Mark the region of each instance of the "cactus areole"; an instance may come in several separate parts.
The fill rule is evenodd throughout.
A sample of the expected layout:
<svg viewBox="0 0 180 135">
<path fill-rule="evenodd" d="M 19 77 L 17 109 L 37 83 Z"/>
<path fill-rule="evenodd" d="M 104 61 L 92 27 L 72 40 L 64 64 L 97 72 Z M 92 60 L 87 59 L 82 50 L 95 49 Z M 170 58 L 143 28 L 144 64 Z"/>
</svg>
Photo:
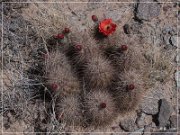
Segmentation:
<svg viewBox="0 0 180 135">
<path fill-rule="evenodd" d="M 65 28 L 63 32 L 66 34 L 70 33 L 70 29 L 69 28 Z"/>
<path fill-rule="evenodd" d="M 120 48 L 121 51 L 126 51 L 128 48 L 128 46 L 126 45 L 122 45 Z"/>
<path fill-rule="evenodd" d="M 100 103 L 100 108 L 102 109 L 106 108 L 107 104 L 106 106 L 106 103 L 102 102 L 104 103 Z"/>
<path fill-rule="evenodd" d="M 58 84 L 54 83 L 51 84 L 51 89 L 53 90 L 57 90 L 58 88 Z"/>
<path fill-rule="evenodd" d="M 82 46 L 79 44 L 77 45 L 74 46 L 74 47 L 76 51 L 81 51 L 82 50 Z"/>
<path fill-rule="evenodd" d="M 135 88 L 134 84 L 131 84 L 127 85 L 127 90 L 134 90 Z"/>
<path fill-rule="evenodd" d="M 57 39 L 64 39 L 64 34 L 57 34 L 59 35 L 55 35 L 54 38 Z"/>
</svg>

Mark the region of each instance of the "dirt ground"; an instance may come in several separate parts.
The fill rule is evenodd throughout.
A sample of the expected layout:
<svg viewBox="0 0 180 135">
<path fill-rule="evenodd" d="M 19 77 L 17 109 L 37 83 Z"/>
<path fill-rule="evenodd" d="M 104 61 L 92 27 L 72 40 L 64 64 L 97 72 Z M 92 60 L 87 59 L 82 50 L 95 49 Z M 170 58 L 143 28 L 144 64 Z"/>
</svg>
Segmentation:
<svg viewBox="0 0 180 135">
<path fill-rule="evenodd" d="M 178 24 L 180 3 L 175 0 L 85 0 L 71 0 L 54 1 L 46 0 L 37 2 L 33 1 L 20 0 L 18 1 L 1 1 L 1 5 L 0 9 L 2 13 L 1 22 L 0 24 L 2 29 L 1 34 L 1 68 L 2 74 L 0 78 L 2 91 L 1 96 L 1 102 L 0 111 L 2 127 L 1 126 L 2 134 L 28 134 L 52 134 L 54 133 L 75 134 L 108 134 L 115 135 L 128 134 L 130 135 L 134 133 L 141 135 L 162 135 L 170 133 L 173 135 L 178 135 L 179 109 L 178 99 L 180 85 L 179 81 L 180 77 L 179 68 L 179 48 L 178 44 L 179 30 Z M 153 85 L 145 95 L 135 111 L 128 113 L 123 117 L 118 117 L 112 124 L 105 128 L 84 130 L 83 128 L 74 129 L 74 127 L 67 128 L 63 123 L 59 123 L 55 118 L 51 109 L 52 103 L 49 99 L 46 91 L 42 92 L 40 79 L 41 75 L 41 70 L 39 67 L 39 54 L 47 50 L 47 39 L 61 31 L 64 26 L 70 27 L 72 31 L 76 31 L 80 33 L 92 27 L 94 23 L 91 18 L 92 14 L 101 18 L 111 18 L 117 24 L 120 31 L 120 43 L 125 44 L 136 44 L 144 46 L 144 53 L 148 59 L 155 61 L 153 70 L 148 72 Z M 21 2 L 19 3 L 7 3 L 9 2 Z M 78 34 L 76 36 L 84 36 Z"/>
</svg>

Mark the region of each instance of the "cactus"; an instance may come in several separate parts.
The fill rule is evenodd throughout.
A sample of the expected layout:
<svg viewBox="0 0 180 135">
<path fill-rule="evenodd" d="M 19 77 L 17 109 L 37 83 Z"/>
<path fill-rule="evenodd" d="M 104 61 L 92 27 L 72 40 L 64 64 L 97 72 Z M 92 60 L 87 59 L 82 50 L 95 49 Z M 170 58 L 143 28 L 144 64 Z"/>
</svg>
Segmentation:
<svg viewBox="0 0 180 135">
<path fill-rule="evenodd" d="M 47 79 L 46 80 L 46 84 L 48 88 L 49 88 L 54 95 L 58 95 L 65 96 L 74 93 L 80 93 L 80 87 L 79 82 L 77 78 L 74 73 L 73 73 L 70 65 L 69 64 L 67 59 L 65 55 L 59 52 L 51 52 L 48 54 L 48 58 L 45 61 L 45 75 Z"/>
<path fill-rule="evenodd" d="M 111 66 L 109 61 L 101 56 L 100 54 L 96 54 L 92 55 L 92 57 L 88 59 L 86 64 L 85 67 L 84 77 L 86 82 L 87 82 L 88 86 L 92 88 L 105 88 L 109 85 L 110 85 L 113 78 L 115 72 L 114 71 L 113 67 Z"/>
<path fill-rule="evenodd" d="M 90 123 L 87 123 L 93 126 L 102 126 L 107 125 L 112 122 L 112 120 L 116 117 L 117 113 L 116 107 L 113 100 L 112 96 L 106 91 L 104 90 L 97 89 L 88 93 L 84 96 L 84 104 L 86 120 Z"/>
<path fill-rule="evenodd" d="M 143 80 L 142 80 L 140 75 L 134 71 L 126 71 L 126 72 L 119 74 L 116 79 L 111 89 L 111 92 L 115 100 L 118 110 L 118 112 L 123 113 L 121 114 L 128 112 L 132 111 L 132 110 L 136 109 L 137 106 L 139 101 L 141 100 L 142 96 L 145 91 L 144 88 L 144 84 Z"/>
<path fill-rule="evenodd" d="M 74 95 L 69 95 L 68 97 L 58 98 L 56 99 L 55 110 L 57 120 L 62 122 L 69 126 L 83 126 L 82 123 L 83 125 L 83 120 L 82 111 L 80 106 L 80 102 L 78 101 L 79 99 L 77 95 L 76 96 Z"/>
<path fill-rule="evenodd" d="M 79 73 L 83 74 L 83 78 L 86 83 L 86 85 L 92 88 L 100 88 L 104 87 L 105 88 L 110 85 L 112 78 L 113 80 L 114 73 L 114 69 L 109 60 L 103 56 L 103 52 L 99 49 L 96 42 L 95 41 L 94 43 L 92 38 L 86 38 L 81 41 L 85 43 L 87 42 L 87 44 L 73 44 L 68 53 L 68 56 L 70 56 L 70 61 L 72 61 L 72 64 L 77 66 L 77 70 L 82 72 Z"/>
<path fill-rule="evenodd" d="M 49 54 L 45 61 L 45 68 L 46 84 L 55 96 L 56 100 L 55 110 L 57 118 L 60 122 L 66 123 L 67 126 L 77 126 L 100 127 L 109 125 L 118 116 L 126 113 L 135 109 L 142 98 L 143 94 L 145 91 L 145 83 L 139 71 L 144 68 L 144 64 L 138 64 L 145 61 L 140 53 L 135 53 L 133 47 L 123 44 L 119 44 L 119 38 L 114 37 L 108 41 L 110 33 L 115 35 L 116 26 L 111 19 L 107 19 L 101 22 L 99 34 L 104 35 L 94 40 L 93 36 L 89 38 L 89 33 L 85 31 L 84 36 L 77 38 L 73 31 L 68 28 L 65 28 L 62 33 L 56 36 L 53 40 L 56 40 L 55 44 L 57 48 L 50 50 Z M 97 23 L 98 19 L 97 16 L 92 16 L 93 21 Z M 57 41 L 63 44 L 64 48 L 57 46 Z M 101 43 L 105 42 L 105 46 L 102 47 Z M 115 41 L 118 45 L 113 45 Z M 139 56 L 139 60 L 134 56 Z M 67 42 L 61 42 L 63 39 Z M 109 28 L 103 27 L 107 25 Z M 112 28 L 112 32 L 108 30 Z"/>
</svg>

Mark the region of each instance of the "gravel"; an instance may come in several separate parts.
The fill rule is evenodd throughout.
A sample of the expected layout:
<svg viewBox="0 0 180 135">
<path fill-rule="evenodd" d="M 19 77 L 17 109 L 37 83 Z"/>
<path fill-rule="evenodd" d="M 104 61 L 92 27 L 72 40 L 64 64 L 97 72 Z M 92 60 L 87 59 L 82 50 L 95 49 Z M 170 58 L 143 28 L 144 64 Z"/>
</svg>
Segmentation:
<svg viewBox="0 0 180 135">
<path fill-rule="evenodd" d="M 168 121 L 170 117 L 173 110 L 171 109 L 173 109 L 169 102 L 165 99 L 161 99 L 160 102 L 160 107 L 158 115 L 158 120 L 160 128 L 161 127 L 165 127 L 168 123 Z"/>
</svg>

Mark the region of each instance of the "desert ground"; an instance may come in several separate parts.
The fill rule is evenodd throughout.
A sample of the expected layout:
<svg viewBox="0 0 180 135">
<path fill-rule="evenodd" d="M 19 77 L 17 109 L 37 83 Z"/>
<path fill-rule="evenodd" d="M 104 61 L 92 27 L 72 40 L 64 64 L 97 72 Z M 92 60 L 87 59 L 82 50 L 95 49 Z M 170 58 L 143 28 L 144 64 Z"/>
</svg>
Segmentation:
<svg viewBox="0 0 180 135">
<path fill-rule="evenodd" d="M 0 25 L 2 29 L 1 33 L 1 74 L 0 78 L 1 82 L 1 89 L 0 120 L 2 124 L 1 128 L 2 134 L 24 135 L 37 134 L 91 134 L 132 135 L 130 134 L 147 135 L 178 135 L 179 112 L 178 95 L 180 95 L 180 89 L 179 57 L 180 57 L 178 41 L 179 33 L 179 13 L 180 3 L 176 0 L 65 0 L 36 0 L 1 0 L 1 21 Z M 42 82 L 42 77 L 44 72 L 41 65 L 43 60 L 42 56 L 48 49 L 48 44 L 54 44 L 48 40 L 53 36 L 62 31 L 64 27 L 69 27 L 71 31 L 76 37 L 78 42 L 84 44 L 90 40 L 85 40 L 85 37 L 91 37 L 91 33 L 82 34 L 94 27 L 96 24 L 92 19 L 92 15 L 96 15 L 100 21 L 106 18 L 110 18 L 116 23 L 118 36 L 115 37 L 119 44 L 125 44 L 134 50 L 135 53 L 140 54 L 149 62 L 149 66 L 142 71 L 141 67 L 145 63 L 140 63 L 139 73 L 144 72 L 146 73 L 147 82 L 149 86 L 141 98 L 134 110 L 125 113 L 114 118 L 113 122 L 101 128 L 88 128 L 84 127 L 68 126 L 63 122 L 59 122 L 56 118 L 54 109 L 55 107 L 53 98 L 49 98 L 49 90 Z M 135 57 L 135 60 L 141 60 L 141 58 Z"/>
</svg>

